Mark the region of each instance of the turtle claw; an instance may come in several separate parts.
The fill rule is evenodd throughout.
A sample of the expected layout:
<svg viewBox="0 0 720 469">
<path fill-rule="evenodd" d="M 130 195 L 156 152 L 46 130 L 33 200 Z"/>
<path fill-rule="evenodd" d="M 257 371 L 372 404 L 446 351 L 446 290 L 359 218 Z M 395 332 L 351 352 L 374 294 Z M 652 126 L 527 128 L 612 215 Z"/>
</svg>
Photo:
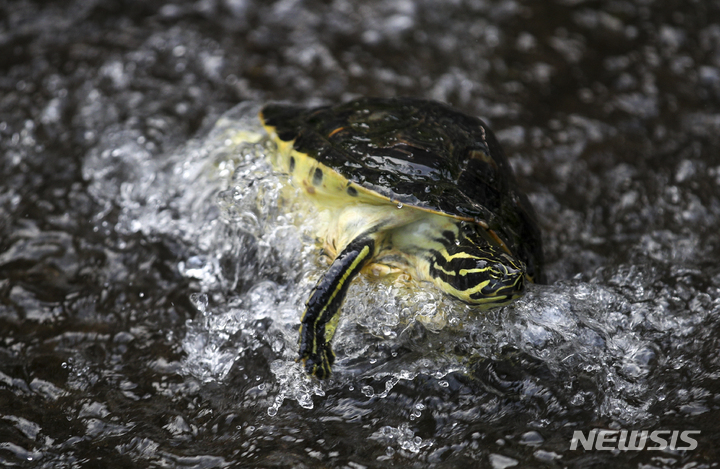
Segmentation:
<svg viewBox="0 0 720 469">
<path fill-rule="evenodd" d="M 315 376 L 319 379 L 327 379 L 331 373 L 331 366 L 334 362 L 335 356 L 332 351 L 329 343 L 323 343 L 318 346 L 316 353 L 308 353 L 302 354 L 299 358 L 303 365 L 307 373 Z"/>
</svg>

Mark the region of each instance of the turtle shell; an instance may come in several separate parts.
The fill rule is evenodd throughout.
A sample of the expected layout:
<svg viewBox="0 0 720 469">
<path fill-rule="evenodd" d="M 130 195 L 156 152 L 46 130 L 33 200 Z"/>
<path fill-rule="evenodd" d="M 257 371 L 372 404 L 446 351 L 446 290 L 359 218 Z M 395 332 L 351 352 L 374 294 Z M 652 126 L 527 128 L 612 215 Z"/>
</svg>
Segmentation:
<svg viewBox="0 0 720 469">
<path fill-rule="evenodd" d="M 540 233 L 535 221 L 534 212 L 526 196 L 520 192 L 511 168 L 497 140 L 484 122 L 438 102 L 409 98 L 363 98 L 339 105 L 310 108 L 271 103 L 262 109 L 262 118 L 266 126 L 272 127 L 281 141 L 293 142 L 294 150 L 308 155 L 336 171 L 349 180 L 396 202 L 442 213 L 452 217 L 474 221 L 490 230 L 501 239 L 509 251 L 525 263 L 530 277 L 541 280 L 542 250 Z"/>
</svg>

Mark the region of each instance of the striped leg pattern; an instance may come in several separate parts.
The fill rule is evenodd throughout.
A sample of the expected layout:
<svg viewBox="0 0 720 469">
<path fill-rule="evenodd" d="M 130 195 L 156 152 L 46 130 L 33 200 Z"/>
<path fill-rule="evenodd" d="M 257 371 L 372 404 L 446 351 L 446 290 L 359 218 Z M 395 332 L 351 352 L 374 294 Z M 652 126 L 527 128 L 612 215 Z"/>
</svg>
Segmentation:
<svg viewBox="0 0 720 469">
<path fill-rule="evenodd" d="M 302 318 L 300 330 L 299 358 L 304 364 L 305 370 L 321 379 L 329 377 L 334 357 L 330 344 L 333 335 L 339 318 L 338 314 L 351 280 L 374 255 L 375 241 L 368 237 L 354 239 L 337 257 L 327 272 L 319 281 L 306 304 L 306 308 Z"/>
</svg>

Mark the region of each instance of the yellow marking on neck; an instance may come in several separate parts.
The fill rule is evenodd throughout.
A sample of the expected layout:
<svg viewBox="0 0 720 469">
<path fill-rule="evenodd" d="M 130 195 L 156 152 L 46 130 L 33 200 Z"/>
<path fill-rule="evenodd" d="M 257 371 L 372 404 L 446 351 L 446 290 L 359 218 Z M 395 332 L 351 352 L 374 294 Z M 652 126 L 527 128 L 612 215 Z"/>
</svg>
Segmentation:
<svg viewBox="0 0 720 469">
<path fill-rule="evenodd" d="M 441 253 L 442 254 L 446 261 L 450 262 L 454 259 L 466 258 L 477 259 L 478 257 L 466 252 L 462 251 L 460 251 L 451 255 L 445 250 L 442 250 Z"/>
<path fill-rule="evenodd" d="M 458 290 L 448 283 L 443 281 L 439 278 L 435 278 L 435 283 L 446 293 L 467 303 L 479 306 L 482 308 L 499 306 L 509 304 L 515 297 L 520 296 L 520 293 L 514 295 L 510 298 L 506 298 L 506 295 L 498 296 L 485 296 L 478 298 L 471 298 L 471 296 L 481 290 L 489 284 L 489 280 L 476 285 L 467 290 Z"/>
<path fill-rule="evenodd" d="M 435 262 L 433 266 L 434 269 L 438 271 L 440 271 L 447 275 L 451 276 L 455 276 L 457 272 L 453 271 L 448 271 Z"/>
<path fill-rule="evenodd" d="M 459 271 L 459 275 L 464 276 L 470 273 L 470 274 L 483 272 L 491 269 L 489 265 L 488 267 L 475 269 L 462 269 Z"/>
</svg>

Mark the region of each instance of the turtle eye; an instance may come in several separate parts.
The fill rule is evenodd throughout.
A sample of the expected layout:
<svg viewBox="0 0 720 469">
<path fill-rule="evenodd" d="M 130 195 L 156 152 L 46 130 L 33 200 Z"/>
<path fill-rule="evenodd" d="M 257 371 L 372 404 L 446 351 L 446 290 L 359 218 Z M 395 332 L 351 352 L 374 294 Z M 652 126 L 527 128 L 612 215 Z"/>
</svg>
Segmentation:
<svg viewBox="0 0 720 469">
<path fill-rule="evenodd" d="M 510 268 L 503 264 L 499 264 L 495 266 L 496 270 L 496 276 L 493 276 L 488 279 L 485 286 L 480 291 L 481 295 L 477 295 L 476 298 L 486 297 L 484 298 L 502 297 L 510 299 L 518 295 L 524 289 L 523 275 L 521 271 Z"/>
<path fill-rule="evenodd" d="M 473 223 L 465 222 L 461 222 L 460 227 L 460 234 L 462 238 L 477 238 L 478 236 L 482 237 L 478 231 L 479 227 Z"/>
</svg>

